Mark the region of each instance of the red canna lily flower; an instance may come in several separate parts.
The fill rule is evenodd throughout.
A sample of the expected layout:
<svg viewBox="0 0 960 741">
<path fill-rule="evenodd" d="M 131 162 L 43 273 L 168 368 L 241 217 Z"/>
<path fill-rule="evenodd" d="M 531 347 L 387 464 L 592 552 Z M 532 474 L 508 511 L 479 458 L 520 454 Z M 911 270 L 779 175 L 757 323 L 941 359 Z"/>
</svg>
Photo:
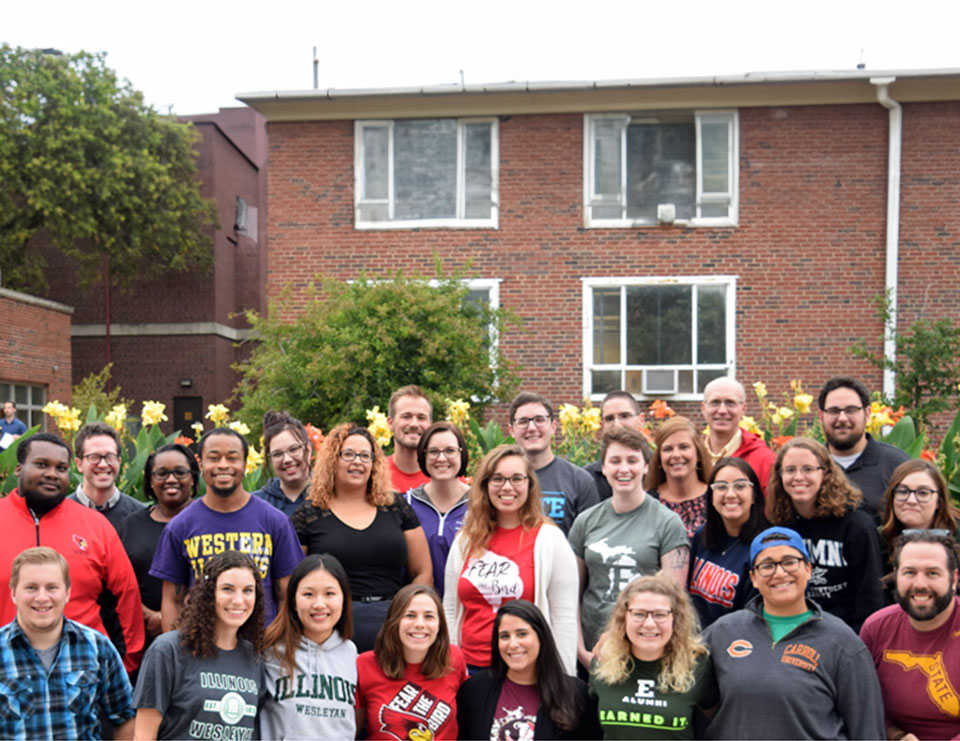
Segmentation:
<svg viewBox="0 0 960 741">
<path fill-rule="evenodd" d="M 921 453 L 921 459 L 937 464 L 937 454 L 935 451 L 928 449 L 924 449 Z"/>
<path fill-rule="evenodd" d="M 650 407 L 650 411 L 652 412 L 655 419 L 666 419 L 675 415 L 675 411 L 669 407 L 667 403 L 661 400 L 655 400 Z"/>
<path fill-rule="evenodd" d="M 772 450 L 776 451 L 789 441 L 793 439 L 793 436 L 787 435 L 780 435 L 775 437 L 771 441 L 771 446 Z"/>
<path fill-rule="evenodd" d="M 316 428 L 312 424 L 308 423 L 304 425 L 307 433 L 314 447 L 315 451 L 319 451 L 324 441 L 324 436 L 320 429 Z"/>
<path fill-rule="evenodd" d="M 174 443 L 189 447 L 191 445 L 195 442 L 192 438 L 184 436 L 179 436 L 174 439 Z"/>
</svg>

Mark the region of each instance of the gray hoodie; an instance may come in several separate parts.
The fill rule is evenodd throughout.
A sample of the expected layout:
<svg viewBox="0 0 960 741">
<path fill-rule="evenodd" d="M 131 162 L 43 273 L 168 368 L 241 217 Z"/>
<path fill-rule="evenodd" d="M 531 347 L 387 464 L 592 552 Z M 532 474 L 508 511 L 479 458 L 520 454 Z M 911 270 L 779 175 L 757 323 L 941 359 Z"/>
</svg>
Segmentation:
<svg viewBox="0 0 960 741">
<path fill-rule="evenodd" d="M 336 631 L 321 645 L 303 636 L 296 654 L 296 672 L 291 681 L 278 656 L 269 650 L 264 664 L 266 697 L 258 715 L 260 737 L 266 739 L 353 739 L 356 733 L 355 694 L 357 679 L 357 649 L 352 641 L 343 639 Z"/>
<path fill-rule="evenodd" d="M 762 597 L 757 596 L 743 609 L 721 617 L 706 629 L 704 638 L 710 649 L 720 691 L 720 708 L 707 730 L 707 739 L 884 739 L 885 733 L 881 691 L 870 653 L 856 634 L 840 619 L 823 611 L 814 601 L 806 599 L 813 616 L 775 643 L 762 611 Z"/>
</svg>

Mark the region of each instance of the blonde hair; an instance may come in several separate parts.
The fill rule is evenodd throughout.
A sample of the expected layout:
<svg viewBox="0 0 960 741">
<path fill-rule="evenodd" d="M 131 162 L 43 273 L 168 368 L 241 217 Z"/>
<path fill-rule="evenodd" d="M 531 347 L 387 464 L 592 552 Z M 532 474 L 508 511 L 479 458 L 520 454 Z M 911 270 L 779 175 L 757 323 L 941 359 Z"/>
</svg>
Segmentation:
<svg viewBox="0 0 960 741">
<path fill-rule="evenodd" d="M 25 565 L 36 565 L 53 564 L 60 567 L 66 589 L 70 589 L 71 585 L 68 563 L 60 553 L 50 547 L 40 546 L 26 549 L 14 558 L 11 566 L 10 581 L 10 589 L 15 590 L 18 583 L 20 570 Z"/>
<path fill-rule="evenodd" d="M 671 577 L 659 572 L 655 575 L 637 577 L 619 595 L 606 627 L 607 639 L 600 648 L 594 675 L 610 686 L 624 681 L 633 671 L 634 659 L 626 631 L 626 621 L 629 600 L 639 593 L 651 593 L 667 597 L 671 603 L 672 617 L 672 632 L 661 659 L 661 667 L 656 686 L 660 692 L 687 692 L 694 686 L 697 658 L 708 654 L 708 649 L 699 636 L 699 621 L 685 590 Z"/>
<path fill-rule="evenodd" d="M 320 509 L 329 509 L 330 503 L 336 496 L 335 481 L 340 452 L 346 439 L 355 435 L 363 437 L 371 444 L 373 458 L 370 475 L 366 487 L 366 499 L 375 506 L 385 507 L 394 503 L 395 498 L 390 481 L 385 457 L 380 447 L 366 429 L 348 424 L 342 424 L 332 429 L 325 439 L 317 456 L 312 476 L 308 498 L 311 504 Z"/>
<path fill-rule="evenodd" d="M 542 511 L 540 486 L 534 470 L 518 445 L 500 445 L 489 452 L 480 463 L 468 494 L 468 509 L 462 528 L 463 536 L 463 554 L 465 558 L 482 553 L 487 547 L 491 536 L 498 526 L 497 513 L 490 500 L 488 486 L 490 477 L 494 474 L 500 462 L 509 457 L 515 456 L 524 462 L 528 478 L 527 497 L 519 512 L 520 520 L 524 531 L 528 531 L 541 524 L 555 525 Z"/>
</svg>

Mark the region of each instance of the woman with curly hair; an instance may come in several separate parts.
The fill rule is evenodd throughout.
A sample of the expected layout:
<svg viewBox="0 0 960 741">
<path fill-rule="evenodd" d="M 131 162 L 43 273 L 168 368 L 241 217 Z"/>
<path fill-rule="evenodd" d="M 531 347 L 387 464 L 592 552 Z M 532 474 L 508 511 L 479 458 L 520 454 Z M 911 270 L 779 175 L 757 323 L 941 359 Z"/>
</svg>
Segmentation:
<svg viewBox="0 0 960 741">
<path fill-rule="evenodd" d="M 248 736 L 253 733 L 257 707 L 263 692 L 260 657 L 263 651 L 264 595 L 260 573 L 251 556 L 229 549 L 210 558 L 202 575 L 190 590 L 177 629 L 161 635 L 148 650 L 141 667 L 134 698 L 137 711 L 134 734 L 137 739 L 221 738 Z"/>
<path fill-rule="evenodd" d="M 595 704 L 590 699 L 584 680 L 566 674 L 548 624 L 538 608 L 526 600 L 518 599 L 507 602 L 500 607 L 495 618 L 491 646 L 492 664 L 489 670 L 475 674 L 461 687 L 457 697 L 458 722 L 461 739 L 594 739 L 600 736 Z"/>
<path fill-rule="evenodd" d="M 259 736 L 266 739 L 310 738 L 319 739 L 348 739 L 356 736 L 355 696 L 357 649 L 350 639 L 352 632 L 349 584 L 342 566 L 333 556 L 315 554 L 306 557 L 293 571 L 276 618 L 266 630 L 265 690 L 266 696 L 258 716 Z M 321 677 L 319 689 L 313 684 Z"/>
<path fill-rule="evenodd" d="M 635 579 L 620 593 L 606 629 L 607 640 L 602 644 L 590 672 L 590 689 L 597 696 L 599 719 L 604 739 L 694 739 L 693 715 L 696 707 L 711 708 L 718 702 L 708 650 L 700 638 L 696 613 L 684 589 L 671 577 L 659 573 Z"/>
<path fill-rule="evenodd" d="M 808 594 L 822 609 L 837 616 L 858 633 L 865 618 L 882 607 L 882 587 L 880 581 L 882 570 L 879 539 L 873 518 L 858 506 L 862 497 L 860 492 L 852 485 L 821 443 L 810 438 L 796 438 L 787 442 L 777 453 L 766 504 L 770 524 L 795 529 L 807 543 L 813 570 Z"/>
<path fill-rule="evenodd" d="M 313 446 L 302 422 L 286 412 L 268 411 L 263 418 L 263 446 L 267 464 L 274 475 L 262 488 L 252 493 L 290 516 L 307 497 L 311 474 L 311 462 Z"/>
<path fill-rule="evenodd" d="M 505 601 L 522 598 L 534 603 L 544 615 L 554 634 L 565 670 L 570 674 L 576 673 L 578 579 L 576 559 L 562 531 L 542 512 L 540 486 L 535 473 L 518 445 L 501 445 L 490 451 L 480 463 L 468 496 L 468 510 L 463 527 L 454 540 L 447 560 L 443 606 L 451 631 L 451 640 L 462 648 L 472 674 L 490 666 L 492 658 L 490 639 L 496 609 Z"/>
<path fill-rule="evenodd" d="M 307 501 L 295 512 L 292 520 L 305 554 L 327 553 L 337 557 L 347 573 L 352 599 L 354 641 L 359 652 L 370 650 L 390 606 L 390 601 L 404 584 L 404 570 L 412 583 L 432 585 L 432 570 L 427 541 L 417 516 L 403 497 L 392 491 L 385 457 L 367 429 L 344 423 L 330 431 L 317 456 Z"/>
<path fill-rule="evenodd" d="M 676 416 L 664 422 L 657 430 L 654 436 L 654 451 L 644 481 L 647 492 L 669 509 L 679 515 L 690 538 L 704 522 L 706 513 L 707 480 L 713 465 L 702 436 L 689 419 L 682 416 Z"/>
<path fill-rule="evenodd" d="M 360 654 L 357 660 L 357 718 L 366 725 L 366 739 L 458 739 L 456 694 L 466 677 L 465 663 L 459 648 L 451 645 L 440 599 L 434 589 L 425 585 L 411 584 L 400 590 L 395 597 L 376 639 L 374 649 Z"/>
</svg>

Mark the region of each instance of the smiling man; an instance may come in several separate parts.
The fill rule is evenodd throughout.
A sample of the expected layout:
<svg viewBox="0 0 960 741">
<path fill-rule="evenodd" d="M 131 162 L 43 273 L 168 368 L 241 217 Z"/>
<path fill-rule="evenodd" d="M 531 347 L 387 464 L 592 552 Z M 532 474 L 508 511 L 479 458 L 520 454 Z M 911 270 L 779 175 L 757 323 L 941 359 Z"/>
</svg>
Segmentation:
<svg viewBox="0 0 960 741">
<path fill-rule="evenodd" d="M 566 460 L 555 455 L 552 450 L 552 441 L 556 432 L 556 423 L 552 407 L 546 398 L 539 394 L 528 392 L 520 392 L 511 403 L 509 431 L 523 451 L 526 458 L 535 471 L 541 487 L 542 505 L 545 512 L 567 535 L 578 514 L 599 502 L 599 496 L 590 474 Z"/>
<path fill-rule="evenodd" d="M 98 513 L 66 498 L 69 484 L 70 448 L 63 440 L 53 434 L 41 433 L 25 439 L 17 450 L 18 488 L 0 501 L 0 522 L 4 523 L 0 543 L 0 580 L 10 575 L 10 564 L 16 555 L 30 547 L 49 546 L 64 556 L 72 574 L 72 598 L 66 608 L 67 617 L 111 637 L 129 670 L 137 668 L 144 643 L 144 627 L 139 591 L 134 570 L 113 526 Z M 115 606 L 116 631 L 108 634 L 99 602 L 111 601 Z M 0 625 L 13 619 L 15 609 L 12 600 L 0 598 Z"/>
<path fill-rule="evenodd" d="M 199 442 L 201 475 L 207 487 L 206 493 L 173 518 L 163 531 L 149 574 L 163 581 L 161 617 L 164 632 L 174 628 L 187 590 L 203 573 L 205 563 L 213 556 L 228 550 L 242 551 L 253 557 L 263 580 L 267 622 L 272 620 L 290 574 L 303 556 L 296 533 L 288 517 L 267 502 L 246 492 L 243 485 L 248 449 L 246 438 L 230 428 L 216 428 L 205 433 Z"/>
<path fill-rule="evenodd" d="M 897 604 L 881 609 L 868 618 L 861 631 L 861 637 L 872 654 L 881 685 L 888 739 L 938 739 L 955 737 L 960 729 L 960 642 L 956 639 L 960 631 L 960 612 L 957 595 L 958 569 L 958 548 L 950 535 L 933 530 L 907 530 L 901 538 L 895 551 L 893 579 L 896 585 Z"/>
<path fill-rule="evenodd" d="M 11 598 L 16 607 L 16 618 L 0 630 L 0 663 L 4 684 L 4 698 L 0 713 L 0 738 L 101 738 L 101 713 L 115 728 L 114 739 L 132 738 L 133 724 L 132 689 L 116 649 L 101 633 L 64 617 L 64 612 L 72 594 L 68 563 L 59 553 L 48 547 L 34 547 L 21 552 L 12 562 L 10 576 Z"/>
<path fill-rule="evenodd" d="M 417 457 L 417 449 L 421 436 L 430 425 L 432 420 L 432 405 L 418 385 L 408 385 L 396 390 L 390 397 L 388 408 L 388 423 L 393 433 L 394 453 L 386 458 L 393 488 L 397 492 L 402 494 L 413 488 L 426 484 L 430 479 L 421 471 Z"/>
<path fill-rule="evenodd" d="M 76 451 L 75 464 L 83 479 L 69 498 L 104 515 L 115 528 L 126 517 L 142 509 L 144 505 L 132 497 L 121 492 L 115 485 L 121 468 L 120 439 L 114 428 L 102 422 L 92 422 L 81 427 L 74 440 Z"/>
<path fill-rule="evenodd" d="M 619 390 L 608 393 L 601 402 L 600 406 L 601 420 L 601 434 L 605 434 L 609 431 L 621 427 L 625 427 L 640 430 L 640 407 L 635 397 L 627 391 Z M 587 464 L 582 468 L 592 476 L 600 501 L 612 498 L 612 489 L 602 470 L 602 459 Z"/>
<path fill-rule="evenodd" d="M 745 608 L 719 618 L 703 634 L 713 660 L 720 692 L 720 705 L 706 733 L 708 738 L 771 739 L 829 738 L 836 739 L 883 738 L 883 712 L 879 685 L 869 652 L 854 632 L 840 619 L 824 611 L 805 595 L 812 572 L 808 550 L 797 531 L 775 526 L 758 534 L 751 543 L 751 581 L 759 593 Z"/>
</svg>

